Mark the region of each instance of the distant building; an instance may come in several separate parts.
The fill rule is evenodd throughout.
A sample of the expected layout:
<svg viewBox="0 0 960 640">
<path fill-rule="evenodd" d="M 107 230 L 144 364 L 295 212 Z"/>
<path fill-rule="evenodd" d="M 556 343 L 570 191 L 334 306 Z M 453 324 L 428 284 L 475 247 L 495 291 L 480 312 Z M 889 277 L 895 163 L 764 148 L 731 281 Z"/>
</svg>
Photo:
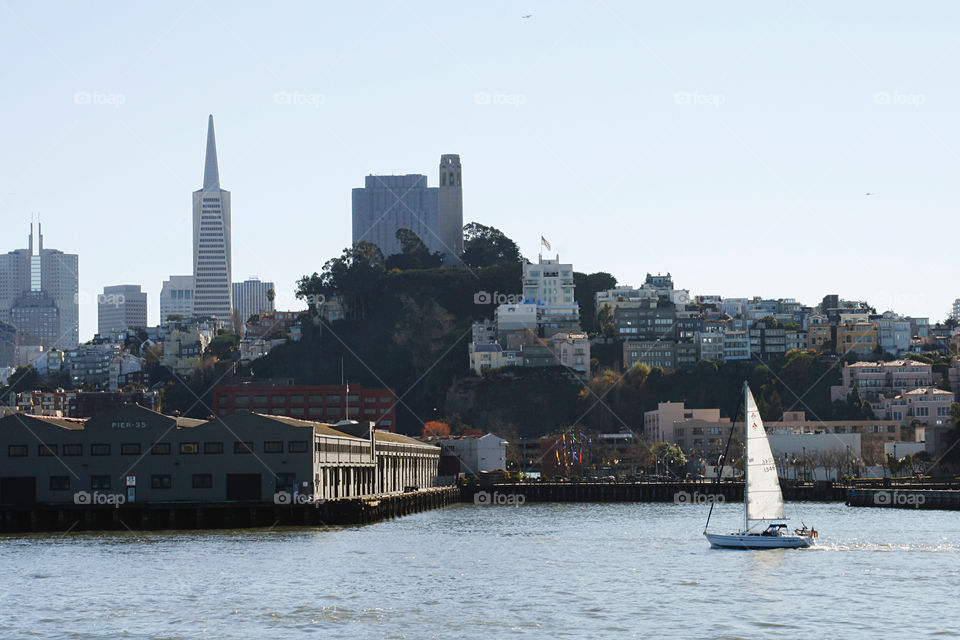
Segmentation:
<svg viewBox="0 0 960 640">
<path fill-rule="evenodd" d="M 18 344 L 63 349 L 74 348 L 79 342 L 79 297 L 78 256 L 53 249 L 44 248 L 41 225 L 37 224 L 36 235 L 31 223 L 28 248 L 0 254 L 0 321 L 12 324 L 18 329 Z"/>
<path fill-rule="evenodd" d="M 955 400 L 955 396 L 952 392 L 930 387 L 923 387 L 901 393 L 894 397 L 883 398 L 880 405 L 875 411 L 886 419 L 899 421 L 904 427 L 916 423 L 934 426 L 947 426 L 950 422 L 950 406 Z"/>
<path fill-rule="evenodd" d="M 0 322 L 0 368 L 14 367 L 16 363 L 17 347 L 17 332 L 15 327 L 11 324 L 4 322 Z"/>
<path fill-rule="evenodd" d="M 862 399 L 874 402 L 883 396 L 895 395 L 910 390 L 934 385 L 932 365 L 909 359 L 903 359 L 886 362 L 858 362 L 851 364 L 845 364 L 841 372 L 843 384 L 831 387 L 831 401 L 843 401 L 855 387 Z"/>
<path fill-rule="evenodd" d="M 103 293 L 98 297 L 98 333 L 102 336 L 108 335 L 110 332 L 144 328 L 148 326 L 147 317 L 147 293 L 141 291 L 140 285 L 117 285 L 104 287 Z"/>
<path fill-rule="evenodd" d="M 694 409 L 686 408 L 684 403 L 668 402 L 660 402 L 656 410 L 644 412 L 644 427 L 643 432 L 645 437 L 654 442 L 667 442 L 680 445 L 682 447 L 687 444 L 682 440 L 678 440 L 674 433 L 674 424 L 686 420 L 699 420 L 711 422 L 721 422 L 720 409 Z"/>
<path fill-rule="evenodd" d="M 869 321 L 858 321 L 839 324 L 836 328 L 836 349 L 839 354 L 851 353 L 863 356 L 873 354 L 878 346 L 878 334 L 877 327 Z"/>
<path fill-rule="evenodd" d="M 234 308 L 238 311 L 241 322 L 245 322 L 252 316 L 275 311 L 274 301 L 275 287 L 273 282 L 265 282 L 253 277 L 243 282 L 233 283 L 233 300 Z"/>
<path fill-rule="evenodd" d="M 193 193 L 193 273 L 194 279 L 193 314 L 200 317 L 213 317 L 226 322 L 232 321 L 232 307 L 231 192 L 221 189 L 220 185 L 213 118 L 209 115 L 203 188 Z"/>
<path fill-rule="evenodd" d="M 444 265 L 459 264 L 459 257 L 463 250 L 463 230 L 462 170 L 459 155 L 446 154 L 441 157 L 439 169 L 439 187 L 427 187 L 427 176 L 418 174 L 396 175 L 368 175 L 364 187 L 352 189 L 352 243 L 365 241 L 377 245 L 385 257 L 401 253 L 401 245 L 395 234 L 400 228 L 410 229 L 422 240 L 431 253 L 440 252 L 444 257 Z"/>
<path fill-rule="evenodd" d="M 40 391 L 22 392 L 17 395 L 17 409 L 29 414 L 73 418 L 90 418 L 112 411 L 125 404 L 135 404 L 158 412 L 161 408 L 159 395 L 157 391 L 109 392 L 104 391 L 90 392 L 58 389 L 54 391 Z"/>
<path fill-rule="evenodd" d="M 160 323 L 166 322 L 171 315 L 178 315 L 184 318 L 191 318 L 194 314 L 193 298 L 194 292 L 194 277 L 190 275 L 172 275 L 163 282 L 160 299 Z"/>
<path fill-rule="evenodd" d="M 238 411 L 245 410 L 253 412 L 335 423 L 343 420 L 372 421 L 379 428 L 389 431 L 396 431 L 396 395 L 392 389 L 368 388 L 358 384 L 340 385 L 308 385 L 266 384 L 253 380 L 248 384 L 219 386 L 214 388 L 212 398 L 213 409 L 218 416 L 228 416 Z"/>
<path fill-rule="evenodd" d="M 440 446 L 441 452 L 441 457 L 452 457 L 459 460 L 459 468 L 457 472 L 471 475 L 498 470 L 506 468 L 506 450 L 508 442 L 490 432 L 482 436 L 455 436 L 422 438 L 426 442 Z"/>
</svg>

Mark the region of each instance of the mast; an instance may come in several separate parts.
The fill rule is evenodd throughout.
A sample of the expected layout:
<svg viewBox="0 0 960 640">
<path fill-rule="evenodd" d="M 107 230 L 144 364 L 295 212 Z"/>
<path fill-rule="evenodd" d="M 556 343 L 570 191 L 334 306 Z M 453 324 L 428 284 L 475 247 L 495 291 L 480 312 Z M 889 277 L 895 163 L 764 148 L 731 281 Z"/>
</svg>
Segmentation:
<svg viewBox="0 0 960 640">
<path fill-rule="evenodd" d="M 744 515 L 745 521 L 744 532 L 749 531 L 748 508 L 749 500 L 748 489 L 749 483 L 748 479 L 749 459 L 749 438 L 747 432 L 749 419 L 748 410 L 748 397 L 749 389 L 748 382 L 744 381 L 744 414 L 745 416 L 744 427 Z"/>
</svg>

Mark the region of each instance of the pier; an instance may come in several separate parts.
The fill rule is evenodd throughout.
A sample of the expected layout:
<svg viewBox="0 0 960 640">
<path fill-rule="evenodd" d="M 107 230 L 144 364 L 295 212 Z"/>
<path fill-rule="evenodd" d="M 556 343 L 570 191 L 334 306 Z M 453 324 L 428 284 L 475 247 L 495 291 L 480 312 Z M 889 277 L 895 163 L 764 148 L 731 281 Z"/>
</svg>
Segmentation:
<svg viewBox="0 0 960 640">
<path fill-rule="evenodd" d="M 283 504 L 255 502 L 175 503 L 127 503 L 120 505 L 37 504 L 21 506 L 7 506 L 0 508 L 0 533 L 56 531 L 209 529 L 291 526 L 320 527 L 362 525 L 442 507 L 460 501 L 460 489 L 456 487 L 442 487 L 376 495 Z"/>
<path fill-rule="evenodd" d="M 692 503 L 718 499 L 712 496 L 723 496 L 723 502 L 743 502 L 743 482 L 735 482 L 677 481 L 677 482 L 527 482 L 481 484 L 464 486 L 461 499 L 465 502 L 476 502 L 478 493 L 523 496 L 524 502 L 657 502 Z M 843 502 L 847 496 L 847 487 L 830 482 L 817 482 L 781 486 L 785 500 L 794 501 Z"/>
</svg>

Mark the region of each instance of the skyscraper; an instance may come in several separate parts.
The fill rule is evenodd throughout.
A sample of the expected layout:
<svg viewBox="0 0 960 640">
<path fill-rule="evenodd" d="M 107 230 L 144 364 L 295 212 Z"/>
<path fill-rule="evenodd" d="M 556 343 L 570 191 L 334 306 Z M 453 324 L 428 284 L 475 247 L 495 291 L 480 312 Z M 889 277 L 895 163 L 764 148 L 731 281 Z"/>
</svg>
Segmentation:
<svg viewBox="0 0 960 640">
<path fill-rule="evenodd" d="M 147 327 L 147 293 L 141 291 L 140 285 L 118 285 L 104 287 L 104 291 L 98 298 L 98 333 L 104 337 L 112 331 L 124 331 L 132 329 Z"/>
<path fill-rule="evenodd" d="M 231 209 L 230 192 L 220 188 L 213 117 L 209 115 L 203 187 L 193 193 L 193 250 L 194 276 L 193 315 L 201 317 L 213 316 L 228 323 L 231 319 L 232 306 L 231 253 Z"/>
<path fill-rule="evenodd" d="M 42 227 L 38 222 L 35 234 L 31 223 L 28 248 L 16 250 L 0 256 L 0 320 L 16 326 L 18 344 L 61 349 L 73 349 L 79 344 L 79 315 L 78 256 L 43 247 Z"/>
<path fill-rule="evenodd" d="M 233 298 L 234 308 L 238 311 L 241 322 L 246 322 L 252 315 L 265 313 L 274 311 L 274 302 L 270 293 L 271 291 L 275 292 L 274 282 L 263 282 L 254 276 L 245 281 L 233 284 Z"/>
<path fill-rule="evenodd" d="M 444 257 L 444 265 L 458 265 L 463 243 L 462 229 L 463 225 L 462 182 L 459 155 L 446 154 L 441 157 L 439 172 L 440 187 L 428 187 L 426 175 L 416 174 L 381 176 L 370 175 L 365 178 L 365 187 L 352 189 L 352 214 L 353 242 L 367 241 L 377 245 L 385 256 L 401 253 L 401 246 L 395 235 L 398 229 L 406 228 L 415 232 L 431 252 L 440 252 Z"/>
</svg>

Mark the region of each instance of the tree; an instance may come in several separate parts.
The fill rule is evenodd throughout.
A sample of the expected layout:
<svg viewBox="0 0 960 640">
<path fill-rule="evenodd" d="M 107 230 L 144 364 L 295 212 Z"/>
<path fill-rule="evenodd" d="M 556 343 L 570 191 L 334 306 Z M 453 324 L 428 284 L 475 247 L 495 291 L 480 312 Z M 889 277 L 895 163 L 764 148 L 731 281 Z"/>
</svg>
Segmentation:
<svg viewBox="0 0 960 640">
<path fill-rule="evenodd" d="M 579 304 L 581 325 L 587 333 L 596 333 L 602 329 L 598 324 L 597 311 L 595 307 L 595 293 L 616 287 L 617 281 L 615 277 L 605 272 L 600 272 L 589 274 L 574 272 L 575 300 Z"/>
<path fill-rule="evenodd" d="M 389 256 L 385 262 L 386 269 L 398 269 L 402 270 L 438 268 L 442 266 L 443 258 L 439 252 L 431 254 L 428 247 L 414 231 L 406 228 L 400 228 L 395 233 L 395 237 L 401 242 L 401 253 Z"/>
<path fill-rule="evenodd" d="M 472 222 L 464 226 L 464 249 L 461 257 L 465 265 L 469 267 L 484 267 L 499 264 L 524 262 L 523 258 L 516 243 L 496 228 Z"/>
<path fill-rule="evenodd" d="M 446 437 L 450 435 L 450 427 L 447 423 L 439 421 L 428 421 L 424 423 L 422 434 L 422 437 Z"/>
<path fill-rule="evenodd" d="M 340 257 L 329 260 L 324 264 L 323 273 L 302 277 L 298 282 L 296 297 L 306 301 L 311 312 L 315 313 L 318 306 L 328 297 L 335 295 L 341 295 L 349 318 L 363 318 L 368 311 L 372 311 L 383 292 L 385 275 L 384 258 L 379 248 L 373 243 L 363 241 L 355 243 L 352 247 L 344 249 Z"/>
</svg>

